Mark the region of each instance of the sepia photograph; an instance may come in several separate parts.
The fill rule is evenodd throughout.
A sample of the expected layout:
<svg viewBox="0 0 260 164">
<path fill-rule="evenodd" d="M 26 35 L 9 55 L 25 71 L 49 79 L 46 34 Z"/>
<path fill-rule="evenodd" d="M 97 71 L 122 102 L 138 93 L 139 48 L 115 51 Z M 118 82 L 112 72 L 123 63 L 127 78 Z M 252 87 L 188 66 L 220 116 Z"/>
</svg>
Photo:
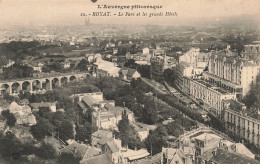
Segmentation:
<svg viewBox="0 0 260 164">
<path fill-rule="evenodd" d="M 260 164 L 260 0 L 82 0 L 0 0 L 0 164 Z"/>
</svg>

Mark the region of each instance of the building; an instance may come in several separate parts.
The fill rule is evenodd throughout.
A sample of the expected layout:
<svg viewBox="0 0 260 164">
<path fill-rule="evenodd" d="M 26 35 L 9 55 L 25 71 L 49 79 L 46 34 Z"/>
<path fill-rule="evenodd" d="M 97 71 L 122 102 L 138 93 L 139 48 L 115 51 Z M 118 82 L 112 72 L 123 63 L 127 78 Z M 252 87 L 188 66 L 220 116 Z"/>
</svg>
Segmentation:
<svg viewBox="0 0 260 164">
<path fill-rule="evenodd" d="M 111 131 L 107 130 L 99 130 L 97 131 L 93 133 L 92 132 L 91 138 L 92 136 L 92 146 L 93 146 L 97 147 L 102 148 L 100 147 L 108 141 L 113 139 L 113 133 Z"/>
<path fill-rule="evenodd" d="M 90 63 L 95 62 L 97 58 L 103 58 L 100 56 L 102 55 L 98 53 L 96 54 L 85 54 L 85 59 Z"/>
<path fill-rule="evenodd" d="M 92 123 L 100 129 L 117 129 L 117 126 L 120 120 L 122 120 L 122 114 L 125 110 L 126 111 L 128 118 L 131 123 L 131 121 L 133 122 L 135 121 L 133 112 L 131 111 L 127 108 L 120 107 L 111 105 L 112 104 L 105 104 L 103 108 L 100 108 L 97 112 L 93 112 L 92 117 Z"/>
<path fill-rule="evenodd" d="M 225 100 L 236 99 L 236 95 L 233 93 L 231 93 L 217 86 L 207 82 L 203 80 L 191 79 L 190 80 L 190 96 L 195 99 L 203 103 L 204 104 L 209 106 L 209 111 L 218 117 L 221 117 L 221 115 L 223 108 L 222 104 L 222 100 Z"/>
<path fill-rule="evenodd" d="M 119 78 L 126 81 L 130 82 L 132 79 L 136 79 L 142 76 L 140 74 L 137 70 L 133 69 L 124 67 L 120 69 L 119 72 Z"/>
<path fill-rule="evenodd" d="M 149 54 L 150 53 L 150 49 L 147 47 L 146 47 L 142 49 L 143 54 Z"/>
<path fill-rule="evenodd" d="M 179 55 L 178 63 L 175 68 L 176 76 L 176 84 L 180 89 L 184 90 L 186 89 L 185 86 L 187 84 L 183 84 L 186 82 L 184 78 L 199 78 L 201 77 L 203 72 L 208 65 L 209 59 L 210 54 L 206 53 L 201 53 L 199 48 L 191 48 L 189 51 L 184 54 L 180 56 Z"/>
<path fill-rule="evenodd" d="M 122 114 L 125 110 L 126 112 L 129 120 L 134 122 L 135 121 L 133 112 L 128 109 L 129 108 L 123 107 L 115 106 L 115 102 L 112 100 L 104 100 L 103 95 L 100 91 L 95 93 L 87 93 L 83 95 L 85 96 L 79 96 L 79 104 L 78 102 L 79 107 L 83 110 L 83 112 L 88 110 L 91 109 L 93 110 L 92 115 L 92 124 L 100 129 L 113 129 L 117 128 L 118 121 L 119 122 L 122 118 Z"/>
<path fill-rule="evenodd" d="M 246 148 L 243 144 L 234 142 L 226 135 L 213 129 L 209 128 L 198 128 L 191 131 L 186 132 L 179 137 L 180 142 L 178 148 L 163 148 L 162 151 L 161 162 L 164 163 L 177 164 L 175 163 L 189 164 L 193 163 L 198 164 L 210 164 L 208 163 L 219 164 L 224 161 L 227 163 L 232 163 L 232 158 L 228 160 L 221 160 L 227 158 L 226 154 L 235 154 L 234 158 L 239 156 L 242 161 L 254 161 L 255 155 Z M 218 160 L 217 160 L 213 150 L 225 151 L 225 153 L 218 154 Z"/>
<path fill-rule="evenodd" d="M 101 154 L 101 150 L 90 146 L 89 145 L 81 144 L 76 142 L 72 142 L 74 143 L 70 144 L 62 149 L 60 150 L 60 154 L 65 153 L 73 154 L 74 158 L 80 159 L 81 160 L 85 160 L 92 157 L 97 156 Z"/>
<path fill-rule="evenodd" d="M 42 67 L 45 65 L 41 63 L 37 63 L 39 64 L 29 64 L 29 66 L 33 68 L 34 71 L 38 72 L 42 72 Z"/>
<path fill-rule="evenodd" d="M 16 124 L 21 125 L 27 125 L 31 126 L 36 124 L 37 123 L 36 120 L 35 116 L 32 114 L 31 109 L 28 105 L 22 105 L 24 106 L 18 105 L 14 100 L 8 107 L 7 109 L 9 109 L 11 114 L 12 113 L 13 113 L 16 119 Z"/>
<path fill-rule="evenodd" d="M 210 59 L 208 68 L 208 72 L 204 72 L 203 75 L 204 78 L 212 83 L 214 83 L 225 89 L 230 91 L 231 92 L 236 94 L 236 98 L 241 99 L 247 94 L 250 89 L 250 86 L 255 84 L 259 66 L 254 63 L 251 61 L 239 58 L 236 54 L 232 53 L 227 53 L 226 51 L 223 51 L 219 52 L 212 52 Z"/>
<path fill-rule="evenodd" d="M 176 148 L 162 148 L 162 154 L 163 154 L 161 158 L 161 163 L 164 164 L 191 164 L 192 162 L 193 161 L 180 150 Z"/>
<path fill-rule="evenodd" d="M 96 111 L 98 111 L 101 106 L 103 108 L 105 104 L 109 104 L 113 106 L 115 106 L 115 101 L 113 100 L 105 100 L 103 97 L 103 93 L 101 92 L 96 92 L 92 93 L 88 93 L 80 94 L 75 95 L 79 97 L 79 101 L 78 104 L 81 109 L 85 112 L 90 108 Z"/>
<path fill-rule="evenodd" d="M 15 63 L 15 61 L 9 60 L 8 61 L 5 65 L 1 66 L 4 68 L 7 68 L 13 66 Z"/>
<path fill-rule="evenodd" d="M 71 65 L 70 61 L 66 61 L 62 63 L 63 65 L 64 70 L 65 69 L 69 69 Z"/>
<path fill-rule="evenodd" d="M 57 102 L 42 102 L 40 103 L 30 103 L 30 107 L 31 106 L 33 110 L 39 110 L 40 106 L 41 107 L 49 108 L 51 110 L 49 111 L 56 112 L 56 106 Z"/>
<path fill-rule="evenodd" d="M 132 126 L 137 133 L 139 138 L 140 138 L 141 141 L 143 141 L 148 137 L 150 129 L 151 130 L 155 130 L 157 126 L 153 125 L 149 125 L 137 122 L 130 122 L 130 126 Z"/>
<path fill-rule="evenodd" d="M 232 135 L 237 137 L 238 139 L 247 141 L 249 143 L 253 144 L 259 148 L 260 146 L 260 115 L 258 111 L 256 109 L 256 112 L 252 112 L 252 109 L 247 109 L 245 105 L 237 101 L 233 100 L 227 100 L 223 102 L 224 114 L 223 120 L 225 124 L 225 127 L 226 131 Z"/>
<path fill-rule="evenodd" d="M 189 51 L 184 54 L 180 56 L 179 57 L 178 61 L 179 63 L 184 62 L 186 62 L 193 66 L 195 68 L 201 68 L 203 69 L 208 65 L 210 54 L 206 53 L 202 53 L 199 48 L 191 48 Z"/>
<path fill-rule="evenodd" d="M 169 69 L 173 68 L 176 64 L 175 58 L 167 56 L 165 52 L 164 54 L 164 50 L 155 50 L 154 49 L 153 54 L 150 60 L 150 68 L 151 78 L 156 78 L 154 79 L 160 78 L 158 79 L 162 78 L 163 73 L 165 69 Z"/>
<path fill-rule="evenodd" d="M 256 60 L 256 58 L 257 60 L 260 55 L 260 45 L 258 44 L 254 45 L 245 45 L 243 50 L 241 54 L 241 56 L 243 59 L 252 60 L 257 62 Z"/>
<path fill-rule="evenodd" d="M 220 148 L 215 148 L 210 150 L 209 150 L 200 156 L 196 162 L 202 164 L 209 164 L 207 163 L 214 164 L 229 164 L 234 163 L 253 164 L 257 164 L 260 162 L 256 160 L 251 158 L 247 157 L 235 152 L 231 152 L 227 150 Z"/>
<path fill-rule="evenodd" d="M 193 70 L 193 66 L 191 65 L 187 62 L 179 62 L 181 63 L 177 64 L 174 70 L 176 76 L 174 77 L 176 77 L 175 82 L 178 87 L 183 90 L 184 90 L 184 78 L 191 77 L 193 77 L 195 75 Z"/>
<path fill-rule="evenodd" d="M 120 68 L 116 66 L 116 63 L 109 62 L 104 60 L 101 59 L 103 58 L 97 58 L 95 63 L 93 65 L 93 76 L 96 77 L 109 77 L 107 76 L 118 77 L 119 75 L 118 71 L 119 73 Z"/>
</svg>

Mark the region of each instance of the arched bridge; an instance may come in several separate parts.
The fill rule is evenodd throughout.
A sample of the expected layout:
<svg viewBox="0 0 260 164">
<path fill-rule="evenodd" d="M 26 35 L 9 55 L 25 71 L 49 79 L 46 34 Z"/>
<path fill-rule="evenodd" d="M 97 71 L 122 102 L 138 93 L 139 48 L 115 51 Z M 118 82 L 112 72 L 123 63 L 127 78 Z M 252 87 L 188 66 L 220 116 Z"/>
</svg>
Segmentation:
<svg viewBox="0 0 260 164">
<path fill-rule="evenodd" d="M 66 74 L 59 74 L 53 75 L 49 74 L 48 76 L 37 77 L 25 79 L 11 80 L 0 81 L 0 88 L 1 94 L 7 93 L 8 94 L 16 94 L 20 92 L 21 91 L 27 91 L 31 93 L 38 90 L 51 90 L 56 87 L 61 86 L 73 81 L 77 81 L 91 75 L 88 73 L 70 73 Z"/>
</svg>

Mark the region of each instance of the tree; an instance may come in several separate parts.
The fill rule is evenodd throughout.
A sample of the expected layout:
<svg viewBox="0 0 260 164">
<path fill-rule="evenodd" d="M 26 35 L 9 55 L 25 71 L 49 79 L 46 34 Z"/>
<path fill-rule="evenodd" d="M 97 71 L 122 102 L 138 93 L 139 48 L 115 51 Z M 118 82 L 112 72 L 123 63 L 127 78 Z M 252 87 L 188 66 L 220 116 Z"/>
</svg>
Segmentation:
<svg viewBox="0 0 260 164">
<path fill-rule="evenodd" d="M 123 111 L 122 114 L 122 120 L 119 121 L 118 126 L 119 132 L 119 136 L 122 141 L 123 146 L 127 146 L 132 149 L 138 148 L 139 150 L 142 146 L 143 147 L 142 143 L 135 130 L 131 125 L 130 127 L 130 122 L 127 115 L 126 111 Z"/>
<path fill-rule="evenodd" d="M 52 120 L 53 114 L 49 108 L 50 107 L 39 107 L 39 116 L 42 118 L 46 119 L 50 121 Z"/>
<path fill-rule="evenodd" d="M 87 60 L 83 59 L 82 59 L 77 66 L 77 70 L 78 69 L 81 71 L 87 71 L 88 69 L 89 62 Z"/>
<path fill-rule="evenodd" d="M 42 144 L 36 151 L 36 155 L 41 158 L 46 159 L 54 159 L 56 156 L 56 151 L 51 144 L 47 144 L 43 143 Z"/>
<path fill-rule="evenodd" d="M 4 137 L 0 139 L 0 151 L 3 158 L 8 159 L 19 159 L 21 154 L 22 149 L 21 141 L 12 133 L 8 132 Z"/>
<path fill-rule="evenodd" d="M 65 141 L 69 139 L 72 139 L 74 137 L 73 126 L 71 122 L 67 120 L 63 120 L 65 121 L 62 121 L 61 126 L 59 128 L 59 135 L 62 140 Z"/>
<path fill-rule="evenodd" d="M 56 130 L 60 127 L 62 123 L 65 119 L 65 118 L 64 114 L 60 111 L 58 111 L 54 113 L 52 119 L 53 117 L 52 122 L 53 124 L 56 129 Z"/>
<path fill-rule="evenodd" d="M 78 140 L 86 143 L 86 142 L 90 144 L 91 142 L 92 126 L 90 123 L 87 122 L 83 125 L 78 125 L 76 129 L 76 137 L 75 135 L 76 140 Z"/>
<path fill-rule="evenodd" d="M 7 118 L 6 124 L 9 126 L 14 126 L 16 122 L 16 119 L 13 113 L 10 113 Z"/>
<path fill-rule="evenodd" d="M 155 124 L 158 120 L 159 119 L 158 116 L 158 112 L 156 106 L 156 104 L 152 101 L 151 101 L 148 99 L 146 99 L 144 103 L 143 117 L 144 120 L 143 121 L 148 124 Z"/>
<path fill-rule="evenodd" d="M 129 138 L 130 136 L 129 132 L 130 128 L 129 121 L 126 111 L 123 111 L 122 114 L 122 119 L 119 121 L 118 126 L 120 138 L 122 140 L 122 144 L 125 146 L 128 145 Z"/>
<path fill-rule="evenodd" d="M 10 113 L 10 110 L 3 110 L 1 113 L 1 114 L 4 118 L 5 120 L 6 118 L 6 124 L 9 126 L 14 126 L 16 122 L 16 119 L 13 113 Z"/>
<path fill-rule="evenodd" d="M 22 153 L 20 154 L 25 155 L 27 156 L 35 153 L 36 149 L 32 142 L 30 141 L 28 141 L 22 144 Z"/>
<path fill-rule="evenodd" d="M 127 61 L 124 65 L 124 67 L 127 67 L 135 69 L 137 66 L 137 64 L 136 64 L 134 59 L 131 59 Z"/>
<path fill-rule="evenodd" d="M 145 141 L 145 144 L 148 151 L 153 155 L 154 155 L 161 152 L 162 151 L 162 147 L 166 147 L 167 145 L 167 138 L 168 134 L 166 128 L 163 126 L 158 126 L 154 131 L 150 131 L 148 136 Z"/>
<path fill-rule="evenodd" d="M 49 121 L 45 119 L 41 118 L 40 118 L 36 124 L 31 127 L 30 131 L 34 138 L 38 140 L 38 141 L 42 141 L 45 137 L 46 136 L 51 136 L 52 130 L 53 128 Z"/>
<path fill-rule="evenodd" d="M 62 154 L 58 157 L 58 161 L 56 161 L 60 164 L 78 164 L 80 163 L 80 159 L 73 157 L 75 156 L 71 153 L 60 153 Z"/>
</svg>

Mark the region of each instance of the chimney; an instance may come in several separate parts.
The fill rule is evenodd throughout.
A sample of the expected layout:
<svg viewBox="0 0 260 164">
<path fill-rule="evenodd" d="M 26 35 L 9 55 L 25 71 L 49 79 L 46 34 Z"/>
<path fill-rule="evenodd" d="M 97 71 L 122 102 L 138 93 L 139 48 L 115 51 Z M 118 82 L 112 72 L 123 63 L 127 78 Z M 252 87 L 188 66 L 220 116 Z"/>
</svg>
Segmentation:
<svg viewBox="0 0 260 164">
<path fill-rule="evenodd" d="M 244 145 L 244 140 L 242 140 L 242 144 Z"/>
<path fill-rule="evenodd" d="M 127 143 L 126 150 L 128 150 L 128 145 Z"/>
<path fill-rule="evenodd" d="M 137 151 L 137 146 L 135 146 L 135 151 Z"/>
</svg>

